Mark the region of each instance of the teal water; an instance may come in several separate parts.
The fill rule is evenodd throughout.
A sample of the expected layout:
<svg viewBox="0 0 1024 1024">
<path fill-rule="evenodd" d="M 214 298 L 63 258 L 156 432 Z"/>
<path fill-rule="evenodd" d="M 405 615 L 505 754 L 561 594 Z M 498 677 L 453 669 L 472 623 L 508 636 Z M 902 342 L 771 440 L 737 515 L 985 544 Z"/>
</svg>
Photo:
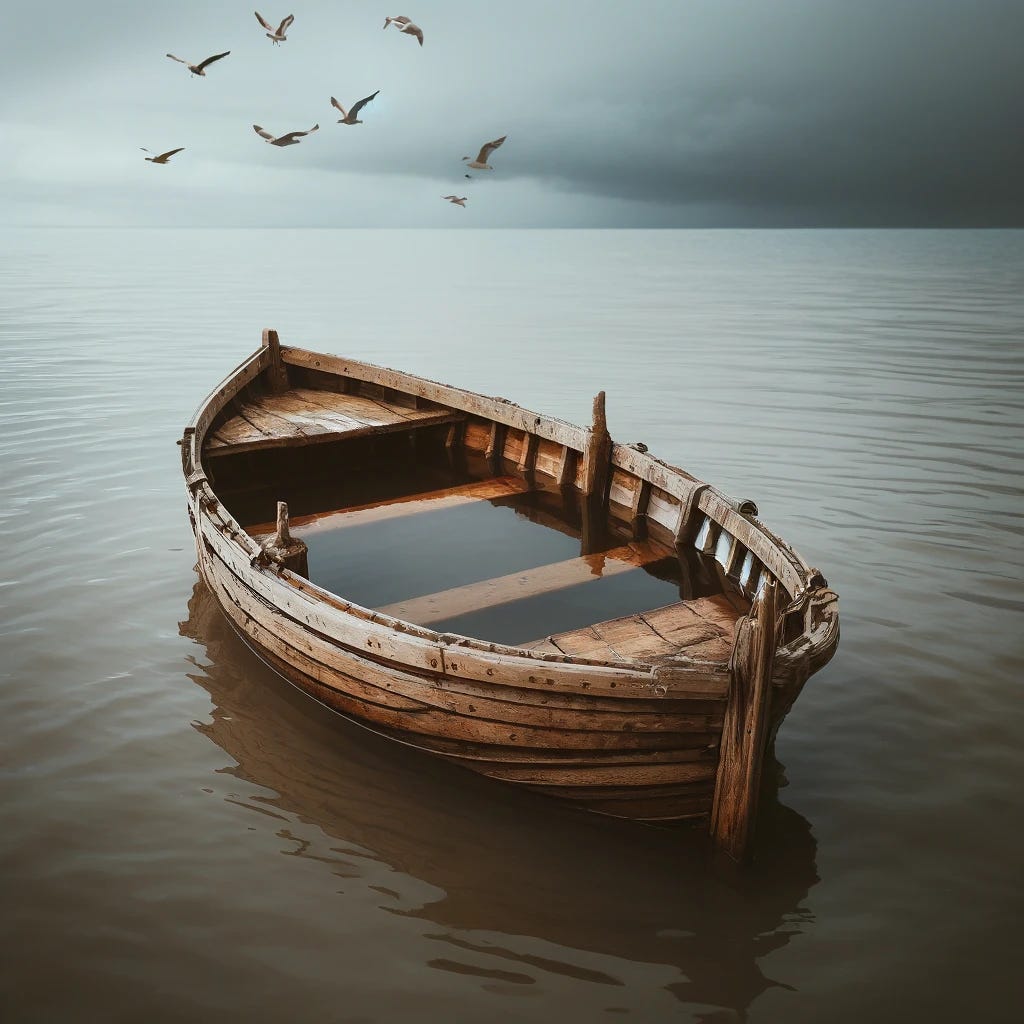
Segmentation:
<svg viewBox="0 0 1024 1024">
<path fill-rule="evenodd" d="M 3 911 L 5 1016 L 17 1021 L 596 1021 L 1016 1020 L 1022 838 L 1022 461 L 1024 457 L 1024 232 L 441 232 L 13 230 L 0 239 L 0 521 L 6 556 L 0 573 Z M 595 391 L 607 390 L 611 431 L 760 506 L 764 520 L 826 574 L 841 599 L 843 639 L 834 662 L 808 685 L 778 736 L 786 786 L 763 807 L 755 867 L 737 875 L 710 866 L 687 835 L 594 819 L 421 758 L 339 720 L 282 684 L 237 641 L 196 583 L 175 438 L 212 385 L 257 346 L 266 325 L 288 342 L 391 365 L 583 422 Z"/>
</svg>

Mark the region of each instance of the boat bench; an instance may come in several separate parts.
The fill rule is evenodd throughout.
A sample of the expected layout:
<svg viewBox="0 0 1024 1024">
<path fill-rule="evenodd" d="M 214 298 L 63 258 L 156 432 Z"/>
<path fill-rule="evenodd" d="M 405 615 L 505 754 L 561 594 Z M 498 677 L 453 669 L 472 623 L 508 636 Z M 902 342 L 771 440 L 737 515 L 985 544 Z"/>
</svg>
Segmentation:
<svg viewBox="0 0 1024 1024">
<path fill-rule="evenodd" d="M 237 454 L 245 452 L 377 435 L 462 421 L 465 415 L 444 409 L 421 409 L 359 395 L 300 388 L 294 388 L 279 395 L 268 394 L 246 400 L 236 399 L 236 413 L 207 435 L 204 451 L 211 457 Z"/>
<path fill-rule="evenodd" d="M 540 652 L 613 661 L 681 655 L 705 661 L 728 662 L 732 651 L 737 621 L 748 609 L 741 607 L 742 598 L 720 594 L 681 601 L 661 608 L 629 615 L 554 635 L 521 646 Z"/>
</svg>

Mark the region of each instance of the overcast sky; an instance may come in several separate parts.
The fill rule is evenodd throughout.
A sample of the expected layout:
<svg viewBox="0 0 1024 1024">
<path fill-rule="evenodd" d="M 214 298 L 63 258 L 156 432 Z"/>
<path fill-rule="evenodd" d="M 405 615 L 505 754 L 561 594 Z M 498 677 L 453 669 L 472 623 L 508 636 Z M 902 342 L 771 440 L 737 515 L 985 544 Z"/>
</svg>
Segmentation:
<svg viewBox="0 0 1024 1024">
<path fill-rule="evenodd" d="M 65 225 L 474 226 L 1024 226 L 1024 0 L 405 0 L 398 9 L 368 0 L 276 0 L 259 10 L 270 21 L 296 15 L 285 44 L 273 46 L 254 18 L 252 3 L 35 0 L 5 11 L 0 88 L 0 223 Z M 460 158 L 505 133 L 509 140 L 491 159 L 494 169 L 466 181 Z M 270 147 L 255 135 L 254 121 L 278 134 L 320 123 L 321 130 L 293 148 Z M 328 99 L 335 94 L 345 106 L 379 89 L 360 126 L 339 126 Z M 169 51 L 195 62 L 224 49 L 232 52 L 199 79 L 163 55 Z M 385 15 L 406 14 L 422 27 L 426 46 L 381 25 Z M 147 164 L 138 148 L 187 147 L 167 167 Z M 439 200 L 452 191 L 470 198 L 465 210 Z"/>
</svg>

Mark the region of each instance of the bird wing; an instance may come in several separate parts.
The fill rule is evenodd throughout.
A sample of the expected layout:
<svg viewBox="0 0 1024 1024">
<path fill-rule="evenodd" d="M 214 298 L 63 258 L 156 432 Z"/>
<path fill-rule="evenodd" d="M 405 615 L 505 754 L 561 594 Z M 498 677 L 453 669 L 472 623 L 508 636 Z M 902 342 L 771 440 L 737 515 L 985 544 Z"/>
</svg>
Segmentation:
<svg viewBox="0 0 1024 1024">
<path fill-rule="evenodd" d="M 294 15 L 290 14 L 281 21 L 276 34 L 282 35 L 292 23 L 294 20 Z"/>
<path fill-rule="evenodd" d="M 379 94 L 379 90 L 373 94 L 358 101 L 352 108 L 350 113 L 353 118 L 356 117 L 362 108 L 371 101 Z"/>
<path fill-rule="evenodd" d="M 166 56 L 171 59 L 184 64 L 188 65 L 188 61 L 187 61 L 172 54 L 168 53 L 167 52 Z"/>
<path fill-rule="evenodd" d="M 402 32 L 413 35 L 418 39 L 419 45 L 423 46 L 423 32 L 419 27 L 411 23 L 408 23 L 403 27 Z"/>
<path fill-rule="evenodd" d="M 336 98 L 332 96 L 331 99 L 331 104 L 338 110 L 342 113 L 343 117 L 348 117 L 348 114 L 343 106 L 338 102 Z"/>
<path fill-rule="evenodd" d="M 281 136 L 278 141 L 282 141 L 286 144 L 289 142 L 312 133 L 319 129 L 319 125 L 317 124 L 310 129 L 305 131 L 293 131 Z"/>
<path fill-rule="evenodd" d="M 488 158 L 492 152 L 503 144 L 507 136 L 504 136 L 496 140 L 486 143 L 480 150 L 476 162 L 481 163 L 486 163 Z"/>
<path fill-rule="evenodd" d="M 405 16 L 399 16 L 390 19 L 390 20 L 402 25 L 406 25 L 410 23 L 410 19 Z"/>
<path fill-rule="evenodd" d="M 254 12 L 257 19 L 262 27 L 268 31 L 273 33 L 273 27 L 262 17 L 258 11 Z"/>
<path fill-rule="evenodd" d="M 180 147 L 166 152 L 159 155 L 156 159 L 160 161 L 166 160 L 177 153 L 183 151 L 184 147 Z"/>
<path fill-rule="evenodd" d="M 223 58 L 230 54 L 230 50 L 225 52 L 208 57 L 197 66 L 200 71 L 214 62 Z"/>
<path fill-rule="evenodd" d="M 273 141 L 275 137 L 260 126 L 254 124 L 253 127 L 257 134 L 263 138 L 269 141 Z"/>
</svg>

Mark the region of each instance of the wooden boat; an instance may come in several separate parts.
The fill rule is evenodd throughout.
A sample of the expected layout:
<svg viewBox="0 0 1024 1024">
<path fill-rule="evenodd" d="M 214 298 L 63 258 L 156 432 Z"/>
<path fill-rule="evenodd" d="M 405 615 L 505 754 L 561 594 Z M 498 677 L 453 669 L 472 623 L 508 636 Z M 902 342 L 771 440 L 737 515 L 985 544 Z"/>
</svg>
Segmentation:
<svg viewBox="0 0 1024 1024">
<path fill-rule="evenodd" d="M 280 344 L 275 332 L 266 330 L 261 348 L 231 373 L 199 407 L 180 441 L 200 573 L 234 628 L 267 663 L 314 698 L 390 737 L 504 782 L 518 784 L 601 813 L 647 821 L 693 820 L 706 826 L 715 844 L 739 860 L 749 852 L 762 765 L 782 721 L 808 677 L 831 659 L 839 638 L 837 598 L 821 575 L 759 521 L 753 502 L 738 502 L 636 446 L 614 444 L 605 425 L 603 393 L 595 401 L 594 424 L 588 429 L 413 375 Z M 317 529 L 359 526 L 365 539 L 429 510 L 454 518 L 461 508 L 511 503 L 519 515 L 555 531 L 558 544 L 578 544 L 578 555 L 482 578 L 450 586 L 413 590 L 405 600 L 356 604 L 318 578 L 315 544 L 311 561 L 299 532 L 315 542 Z M 602 605 L 588 595 L 612 593 L 616 581 L 668 583 L 672 600 L 579 624 L 579 613 Z M 463 635 L 449 627 L 490 610 L 492 623 L 515 624 L 532 602 L 543 605 L 547 634 L 500 642 Z M 372 500 L 353 501 L 352 487 L 363 478 L 379 482 Z M 436 560 L 426 578 L 451 582 L 450 563 Z M 387 583 L 400 587 L 403 574 L 390 572 Z"/>
</svg>

